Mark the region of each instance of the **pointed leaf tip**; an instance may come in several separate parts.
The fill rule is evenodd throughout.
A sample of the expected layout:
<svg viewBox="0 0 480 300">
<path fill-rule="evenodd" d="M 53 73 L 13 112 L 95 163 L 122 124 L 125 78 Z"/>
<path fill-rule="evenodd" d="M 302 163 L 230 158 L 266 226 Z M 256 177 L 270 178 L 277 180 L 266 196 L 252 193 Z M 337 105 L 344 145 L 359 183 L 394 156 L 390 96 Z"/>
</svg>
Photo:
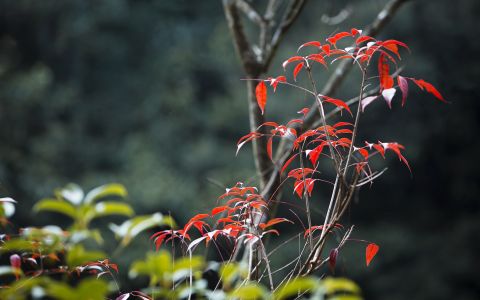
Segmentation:
<svg viewBox="0 0 480 300">
<path fill-rule="evenodd" d="M 264 82 L 265 81 L 260 81 L 257 85 L 255 91 L 255 93 L 258 105 L 260 108 L 263 116 L 265 107 L 267 100 L 267 88 Z"/>
<path fill-rule="evenodd" d="M 394 96 L 396 92 L 396 89 L 394 88 L 390 88 L 382 91 L 382 95 L 385 100 L 386 101 L 389 108 L 391 108 L 391 103 Z"/>
<path fill-rule="evenodd" d="M 367 245 L 366 250 L 366 265 L 369 266 L 369 265 L 379 250 L 379 246 L 378 245 L 374 243 L 371 243 Z"/>
<path fill-rule="evenodd" d="M 405 105 L 408 94 L 408 84 L 407 79 L 399 75 L 397 78 L 398 84 L 400 89 L 402 93 L 402 107 Z"/>
</svg>

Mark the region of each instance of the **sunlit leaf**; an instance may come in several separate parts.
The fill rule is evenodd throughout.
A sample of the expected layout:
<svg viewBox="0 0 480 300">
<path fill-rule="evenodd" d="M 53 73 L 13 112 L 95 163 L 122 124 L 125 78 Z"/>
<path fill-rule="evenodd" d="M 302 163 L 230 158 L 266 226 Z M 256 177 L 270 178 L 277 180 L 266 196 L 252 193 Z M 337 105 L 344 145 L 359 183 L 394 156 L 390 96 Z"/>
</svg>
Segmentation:
<svg viewBox="0 0 480 300">
<path fill-rule="evenodd" d="M 77 211 L 73 204 L 69 202 L 52 199 L 43 199 L 35 204 L 33 208 L 33 210 L 38 212 L 41 211 L 48 211 L 60 213 L 68 216 L 73 219 L 75 219 L 77 215 Z"/>
<path fill-rule="evenodd" d="M 122 185 L 117 183 L 111 183 L 113 184 L 108 184 L 100 186 L 94 189 L 87 193 L 85 197 L 84 202 L 88 204 L 99 200 L 103 198 L 110 197 L 114 197 L 123 198 L 127 196 L 127 192 L 126 188 Z"/>
<path fill-rule="evenodd" d="M 298 277 L 282 285 L 273 293 L 274 299 L 279 300 L 286 299 L 290 297 L 295 297 L 299 295 L 304 293 L 313 291 L 314 289 L 318 287 L 319 283 L 318 281 L 312 278 L 304 277 Z"/>
<path fill-rule="evenodd" d="M 264 298 L 267 294 L 266 290 L 260 285 L 252 282 L 235 289 L 232 293 L 229 294 L 230 298 L 230 299 L 247 300 L 255 300 L 264 299 Z"/>
<path fill-rule="evenodd" d="M 257 85 L 255 91 L 255 92 L 257 103 L 261 110 L 262 115 L 264 114 L 265 104 L 266 106 L 267 100 L 267 88 L 264 82 L 265 81 L 260 81 Z"/>
<path fill-rule="evenodd" d="M 67 265 L 72 268 L 86 264 L 90 262 L 100 260 L 105 258 L 106 254 L 100 251 L 87 251 L 82 245 L 78 244 L 72 247 L 67 253 L 66 258 Z"/>
<path fill-rule="evenodd" d="M 133 209 L 128 204 L 115 202 L 101 202 L 97 204 L 96 204 L 94 209 L 95 211 L 93 218 L 101 217 L 104 216 L 115 215 L 132 216 L 134 213 Z"/>
</svg>

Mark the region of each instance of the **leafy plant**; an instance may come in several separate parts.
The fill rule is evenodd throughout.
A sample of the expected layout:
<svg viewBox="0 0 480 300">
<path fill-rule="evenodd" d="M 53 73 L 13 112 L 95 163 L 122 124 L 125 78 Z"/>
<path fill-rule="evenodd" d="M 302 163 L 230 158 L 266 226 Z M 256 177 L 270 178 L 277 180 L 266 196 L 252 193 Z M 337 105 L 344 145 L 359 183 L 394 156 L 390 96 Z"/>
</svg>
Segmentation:
<svg viewBox="0 0 480 300">
<path fill-rule="evenodd" d="M 298 116 L 281 123 L 266 121 L 237 141 L 237 153 L 249 142 L 264 141 L 266 155 L 271 162 L 279 179 L 275 192 L 267 194 L 268 186 L 258 187 L 238 182 L 218 197 L 216 206 L 210 211 L 194 215 L 183 227 L 178 229 L 172 217 L 159 214 L 135 216 L 132 207 L 122 201 L 128 194 L 121 184 L 107 184 L 85 193 L 78 185 L 70 184 L 54 191 L 54 197 L 41 200 L 34 206 L 34 211 L 63 214 L 73 221 L 65 230 L 56 225 L 24 228 L 13 234 L 1 234 L 0 253 L 8 256 L 10 265 L 0 266 L 0 277 L 8 278 L 9 285 L 1 286 L 0 299 L 52 298 L 59 299 L 103 299 L 113 293 L 117 300 L 136 299 L 292 299 L 362 299 L 360 288 L 349 279 L 325 277 L 329 273 L 335 273 L 336 264 L 345 246 L 351 242 L 365 243 L 365 262 L 368 267 L 381 248 L 375 243 L 353 238 L 354 226 L 343 224 L 343 216 L 350 207 L 353 196 L 361 187 L 372 184 L 385 170 L 375 170 L 372 161 L 380 157 L 384 159 L 391 153 L 412 172 L 404 153 L 405 147 L 397 142 L 359 141 L 360 118 L 370 104 L 382 98 L 390 109 L 400 97 L 402 107 L 406 104 L 410 82 L 442 102 L 447 101 L 432 84 L 424 80 L 400 75 L 399 62 L 404 51 L 410 48 L 398 40 L 379 40 L 354 28 L 331 36 L 324 41 L 312 41 L 302 44 L 295 55 L 286 59 L 281 66 L 292 75 L 247 79 L 255 84 L 256 103 L 263 116 L 267 110 L 269 88 L 275 93 L 281 85 L 300 91 L 313 101 L 311 107 L 300 108 Z M 131 217 L 121 224 L 108 225 L 119 241 L 119 248 L 126 247 L 142 232 L 158 227 L 165 227 L 150 236 L 157 251 L 147 253 L 145 258 L 134 262 L 129 271 L 130 278 L 149 277 L 148 287 L 130 292 L 122 291 L 115 278 L 120 269 L 103 250 L 87 247 L 85 240 L 92 237 L 99 245 L 103 240 L 100 230 L 91 228 L 92 220 L 109 216 Z M 318 66 L 326 68 L 340 61 L 356 66 L 361 77 L 357 96 L 347 101 L 319 93 L 314 74 Z M 330 188 L 331 194 L 322 223 L 313 224 L 312 205 L 319 187 Z M 297 257 L 284 266 L 274 266 L 271 259 L 277 250 L 295 239 L 300 245 Z M 277 248 L 269 249 L 268 237 L 280 235 L 281 225 L 297 229 L 297 234 L 284 240 Z M 4 227 L 14 210 L 15 201 L 9 198 L 0 198 L 0 219 Z M 207 262 L 203 256 L 193 254 L 203 243 L 207 249 L 216 249 L 221 262 Z M 280 201 L 292 206 L 290 217 L 276 215 Z M 279 195 L 288 188 L 295 199 L 293 204 L 283 201 Z M 312 114 L 319 115 L 319 123 L 313 126 L 305 123 Z M 280 280 L 273 280 L 277 272 L 284 272 Z M 303 75 L 307 85 L 296 84 Z M 168 243 L 174 247 L 169 251 L 161 248 Z M 320 274 L 322 279 L 311 275 Z"/>
</svg>

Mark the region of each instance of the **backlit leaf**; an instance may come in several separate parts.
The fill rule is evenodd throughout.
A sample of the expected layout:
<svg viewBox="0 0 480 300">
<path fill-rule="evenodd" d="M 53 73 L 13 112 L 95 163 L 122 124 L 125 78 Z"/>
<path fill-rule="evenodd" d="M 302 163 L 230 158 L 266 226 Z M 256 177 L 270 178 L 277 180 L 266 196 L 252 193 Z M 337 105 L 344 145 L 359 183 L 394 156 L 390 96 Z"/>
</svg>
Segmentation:
<svg viewBox="0 0 480 300">
<path fill-rule="evenodd" d="M 374 243 L 371 243 L 367 245 L 366 250 L 366 265 L 369 266 L 369 265 L 379 250 L 379 246 L 378 245 Z"/>
<path fill-rule="evenodd" d="M 297 51 L 297 52 L 304 47 L 311 46 L 318 48 L 322 45 L 321 44 L 319 41 L 311 41 L 306 43 L 305 43 L 300 46 Z"/>
<path fill-rule="evenodd" d="M 76 209 L 70 202 L 62 201 L 51 199 L 43 199 L 35 204 L 33 208 L 34 211 L 48 211 L 60 213 L 68 216 L 73 219 L 75 219 L 77 214 L 77 210 Z"/>
<path fill-rule="evenodd" d="M 285 69 L 288 64 L 295 61 L 304 60 L 304 57 L 300 56 L 295 56 L 293 57 L 292 57 L 288 59 L 282 63 L 282 67 Z"/>
<path fill-rule="evenodd" d="M 346 109 L 350 114 L 352 117 L 353 115 L 349 107 L 344 101 L 337 99 L 332 98 L 325 96 L 320 96 L 322 97 L 324 102 L 327 102 L 333 104 L 338 107 Z"/>
<path fill-rule="evenodd" d="M 393 87 L 393 78 L 390 76 L 389 71 L 389 66 L 387 60 L 387 59 L 384 53 L 382 53 L 379 58 L 378 61 L 378 70 L 380 82 L 380 85 L 381 89 L 389 89 Z"/>
<path fill-rule="evenodd" d="M 296 78 L 298 74 L 302 69 L 304 65 L 304 62 L 302 62 L 298 64 L 297 65 L 294 69 L 293 74 L 294 77 L 294 81 L 296 81 Z"/>
<path fill-rule="evenodd" d="M 413 80 L 422 90 L 424 89 L 428 92 L 435 96 L 435 97 L 441 101 L 446 102 L 447 102 L 436 88 L 431 84 L 427 82 L 422 79 L 413 79 Z"/>
<path fill-rule="evenodd" d="M 101 198 L 112 197 L 116 197 L 123 198 L 127 196 L 127 192 L 126 188 L 122 185 L 117 183 L 111 183 L 113 184 L 108 184 L 100 186 L 94 189 L 87 193 L 84 200 L 85 203 L 91 203 L 101 199 Z"/>
<path fill-rule="evenodd" d="M 399 75 L 397 78 L 398 85 L 402 93 L 402 106 L 404 106 L 405 105 L 408 94 L 408 84 L 407 79 Z"/>
<path fill-rule="evenodd" d="M 264 81 L 260 81 L 257 85 L 255 91 L 257 103 L 261 110 L 263 116 L 265 107 L 267 100 L 267 89 L 265 84 Z"/>
</svg>

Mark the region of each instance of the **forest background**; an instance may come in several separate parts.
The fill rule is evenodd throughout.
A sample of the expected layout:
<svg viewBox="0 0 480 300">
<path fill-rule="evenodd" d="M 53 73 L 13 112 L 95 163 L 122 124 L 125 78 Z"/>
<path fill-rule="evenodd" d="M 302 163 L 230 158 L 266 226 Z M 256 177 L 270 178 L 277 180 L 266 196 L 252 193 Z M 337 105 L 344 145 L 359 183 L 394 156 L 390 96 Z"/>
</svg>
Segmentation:
<svg viewBox="0 0 480 300">
<path fill-rule="evenodd" d="M 243 76 L 219 1 L 43 0 L 0 0 L 0 195 L 14 197 L 19 202 L 13 222 L 20 226 L 49 224 L 50 214 L 34 215 L 31 209 L 34 202 L 51 195 L 53 189 L 73 181 L 88 190 L 104 183 L 119 182 L 127 187 L 131 204 L 137 213 L 169 212 L 181 225 L 194 214 L 212 207 L 218 195 L 238 181 L 256 181 L 253 162 L 247 146 L 235 159 L 236 141 L 249 131 L 245 83 L 240 80 Z M 478 79 L 480 75 L 480 26 L 480 2 L 473 0 L 409 1 L 379 35 L 407 42 L 415 55 L 405 55 L 405 73 L 429 79 L 452 104 L 442 105 L 413 90 L 404 111 L 396 104 L 391 110 L 381 102 L 370 105 L 361 125 L 380 139 L 396 140 L 408 147 L 405 153 L 413 170 L 413 178 L 397 160 L 390 161 L 388 172 L 362 193 L 348 218 L 355 225 L 358 235 L 381 244 L 381 251 L 369 269 L 350 261 L 360 261 L 361 251 L 352 251 L 336 274 L 352 278 L 359 283 L 368 299 L 476 299 L 480 293 L 475 266 L 480 266 L 478 235 L 480 224 L 478 137 L 480 110 Z M 300 43 L 321 38 L 332 32 L 364 27 L 387 2 L 380 0 L 346 1 L 310 1 L 280 47 L 270 73 L 279 75 L 281 62 L 292 54 Z M 283 97 L 269 102 L 269 117 L 280 118 L 297 108 L 300 100 Z M 126 262 L 142 255 L 153 246 L 146 240 L 134 245 L 119 258 Z M 346 80 L 338 97 L 350 98 L 352 93 Z M 347 18 L 338 23 L 332 18 L 346 12 Z"/>
</svg>

